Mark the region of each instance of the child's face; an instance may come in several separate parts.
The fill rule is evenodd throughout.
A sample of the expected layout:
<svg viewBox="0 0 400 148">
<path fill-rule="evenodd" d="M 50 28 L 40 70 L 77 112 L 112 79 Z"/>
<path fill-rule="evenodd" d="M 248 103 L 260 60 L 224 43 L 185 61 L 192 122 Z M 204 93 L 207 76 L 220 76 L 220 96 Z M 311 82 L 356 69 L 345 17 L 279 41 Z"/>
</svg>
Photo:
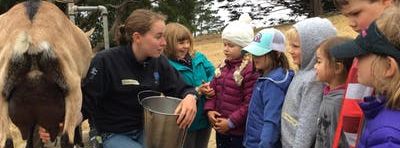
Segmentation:
<svg viewBox="0 0 400 148">
<path fill-rule="evenodd" d="M 176 56 L 177 59 L 182 59 L 187 55 L 190 48 L 190 41 L 188 40 L 184 40 L 182 41 L 178 41 L 175 47 Z"/>
<path fill-rule="evenodd" d="M 255 68 L 259 71 L 262 71 L 263 73 L 269 69 L 270 61 L 269 63 L 268 57 L 267 55 L 263 55 L 261 56 L 252 56 L 252 57 L 254 64 Z"/>
<path fill-rule="evenodd" d="M 316 76 L 318 81 L 325 82 L 329 83 L 333 76 L 333 70 L 330 69 L 334 68 L 329 66 L 329 61 L 327 57 L 323 54 L 322 53 L 320 49 L 319 48 L 316 52 L 317 61 L 314 67 L 316 71 Z"/>
<path fill-rule="evenodd" d="M 290 53 L 293 59 L 293 63 L 299 66 L 301 63 L 301 53 L 300 42 L 298 38 L 297 39 L 289 40 L 289 55 Z"/>
<path fill-rule="evenodd" d="M 349 25 L 354 31 L 359 32 L 368 28 L 369 25 L 383 13 L 384 9 L 390 5 L 392 1 L 386 0 L 380 0 L 375 2 L 371 2 L 368 0 L 349 0 L 349 4 L 343 6 L 341 10 L 342 14 L 347 17 L 349 21 Z"/>
<path fill-rule="evenodd" d="M 374 61 L 377 57 L 376 55 L 372 54 L 366 54 L 368 55 L 364 55 L 356 58 L 358 58 L 358 70 L 357 72 L 358 82 L 365 85 L 373 87 L 372 83 L 373 81 L 371 65 L 372 65 Z"/>
<path fill-rule="evenodd" d="M 227 60 L 231 60 L 236 59 L 240 57 L 241 57 L 241 51 L 242 47 L 227 40 L 223 40 L 224 48 L 224 50 L 223 51 L 225 55 Z"/>
</svg>

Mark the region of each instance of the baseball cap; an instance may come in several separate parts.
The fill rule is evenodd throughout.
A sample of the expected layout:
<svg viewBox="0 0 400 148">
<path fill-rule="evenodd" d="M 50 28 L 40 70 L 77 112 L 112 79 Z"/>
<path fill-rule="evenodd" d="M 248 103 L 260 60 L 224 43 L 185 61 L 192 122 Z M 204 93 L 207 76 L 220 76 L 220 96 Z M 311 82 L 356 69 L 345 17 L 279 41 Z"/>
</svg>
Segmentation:
<svg viewBox="0 0 400 148">
<path fill-rule="evenodd" d="M 258 32 L 251 43 L 243 49 L 253 55 L 257 56 L 261 56 L 268 53 L 272 51 L 285 52 L 285 38 L 284 34 L 280 31 L 276 29 L 272 28 L 262 29 L 259 33 Z"/>
<path fill-rule="evenodd" d="M 329 50 L 329 51 L 333 57 L 338 58 L 344 58 L 355 57 L 367 54 L 368 53 L 373 53 L 375 54 L 391 56 L 397 59 L 400 59 L 400 49 L 398 49 L 392 44 L 389 41 L 380 31 L 377 27 L 376 22 L 373 22 L 368 28 L 367 30 L 363 31 L 352 41 L 350 41 L 334 47 Z"/>
</svg>

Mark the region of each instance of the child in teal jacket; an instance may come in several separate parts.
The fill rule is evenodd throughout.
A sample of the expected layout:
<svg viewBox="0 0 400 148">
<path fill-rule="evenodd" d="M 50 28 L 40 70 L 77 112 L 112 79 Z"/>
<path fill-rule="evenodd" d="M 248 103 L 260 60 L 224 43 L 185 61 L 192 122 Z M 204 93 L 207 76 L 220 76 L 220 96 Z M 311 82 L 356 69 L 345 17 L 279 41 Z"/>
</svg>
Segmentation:
<svg viewBox="0 0 400 148">
<path fill-rule="evenodd" d="M 211 62 L 201 53 L 194 50 L 193 47 L 193 38 L 190 31 L 184 26 L 180 24 L 176 23 L 171 23 L 166 26 L 165 35 L 167 43 L 164 53 L 168 58 L 170 63 L 181 75 L 187 84 L 195 86 L 198 93 L 197 111 L 195 119 L 191 125 L 189 129 L 188 134 L 185 139 L 184 147 L 197 148 L 205 148 L 207 147 L 211 129 L 206 115 L 203 110 L 205 101 L 205 95 L 209 93 L 212 89 L 209 88 L 209 82 L 213 78 L 215 69 Z"/>
</svg>

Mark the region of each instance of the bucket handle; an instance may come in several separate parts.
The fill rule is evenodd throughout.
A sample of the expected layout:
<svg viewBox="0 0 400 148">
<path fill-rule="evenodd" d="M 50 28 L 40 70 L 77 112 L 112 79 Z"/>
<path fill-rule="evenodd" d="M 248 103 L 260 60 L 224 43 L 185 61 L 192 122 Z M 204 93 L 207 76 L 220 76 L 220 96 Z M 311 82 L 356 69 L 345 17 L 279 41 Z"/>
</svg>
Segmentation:
<svg viewBox="0 0 400 148">
<path fill-rule="evenodd" d="M 145 93 L 156 93 L 160 94 L 161 97 L 165 97 L 165 96 L 162 92 L 151 90 L 142 90 L 144 91 L 140 91 L 137 95 L 138 101 L 140 105 L 142 105 L 142 101 L 141 103 L 142 99 L 144 99 L 141 95 Z"/>
</svg>

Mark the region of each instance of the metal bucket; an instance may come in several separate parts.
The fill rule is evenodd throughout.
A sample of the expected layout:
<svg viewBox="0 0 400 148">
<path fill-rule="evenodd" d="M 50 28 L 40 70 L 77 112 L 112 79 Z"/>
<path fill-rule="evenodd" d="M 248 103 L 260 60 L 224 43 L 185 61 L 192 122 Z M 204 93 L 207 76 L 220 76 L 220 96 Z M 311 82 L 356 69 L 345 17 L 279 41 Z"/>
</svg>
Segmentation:
<svg viewBox="0 0 400 148">
<path fill-rule="evenodd" d="M 183 147 L 184 141 L 187 131 L 186 129 L 182 129 L 178 127 L 177 121 L 178 115 L 174 114 L 175 109 L 179 104 L 181 100 L 177 98 L 173 97 L 165 96 L 160 93 L 162 95 L 156 96 L 152 96 L 146 97 L 140 100 L 140 95 L 144 92 L 155 92 L 153 91 L 143 91 L 138 94 L 139 103 L 143 106 L 144 110 L 144 144 L 145 148 L 179 148 Z"/>
</svg>

